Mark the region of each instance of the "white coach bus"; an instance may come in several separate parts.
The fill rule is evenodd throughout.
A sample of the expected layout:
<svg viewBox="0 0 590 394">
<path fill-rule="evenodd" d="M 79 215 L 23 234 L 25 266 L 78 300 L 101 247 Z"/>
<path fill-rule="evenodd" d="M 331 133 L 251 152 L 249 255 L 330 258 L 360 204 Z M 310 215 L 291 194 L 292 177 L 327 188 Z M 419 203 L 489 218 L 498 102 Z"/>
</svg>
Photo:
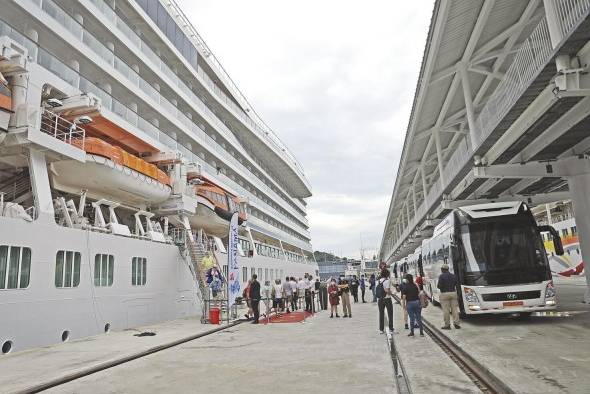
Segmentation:
<svg viewBox="0 0 590 394">
<path fill-rule="evenodd" d="M 450 270 L 457 276 L 459 301 L 462 315 L 500 313 L 517 313 L 528 315 L 533 312 L 555 309 L 557 301 L 546 251 L 540 232 L 547 232 L 551 234 L 557 254 L 563 254 L 563 248 L 557 232 L 550 226 L 538 226 L 528 206 L 521 202 L 508 202 L 467 206 L 453 210 L 435 229 L 432 238 L 423 241 L 421 248 L 421 259 L 409 270 L 414 273 L 423 270 L 424 289 L 434 302 L 438 303 L 441 296 L 436 283 L 443 264 L 449 264 Z"/>
</svg>

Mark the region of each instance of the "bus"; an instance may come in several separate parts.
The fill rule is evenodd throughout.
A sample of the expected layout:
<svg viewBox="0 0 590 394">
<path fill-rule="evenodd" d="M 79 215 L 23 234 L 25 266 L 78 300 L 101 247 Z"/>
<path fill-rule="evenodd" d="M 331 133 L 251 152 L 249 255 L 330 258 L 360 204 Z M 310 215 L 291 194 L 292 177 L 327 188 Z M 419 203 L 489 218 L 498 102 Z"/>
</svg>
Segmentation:
<svg viewBox="0 0 590 394">
<path fill-rule="evenodd" d="M 424 290 L 435 304 L 440 303 L 440 292 L 437 287 L 437 281 L 443 264 L 447 264 L 450 271 L 456 275 L 458 283 L 457 289 L 461 315 L 519 313 L 526 316 L 536 311 L 544 311 L 556 309 L 557 299 L 547 255 L 541 233 L 548 233 L 552 239 L 555 253 L 563 256 L 563 247 L 558 233 L 552 226 L 538 226 L 527 204 L 520 202 L 503 202 L 461 207 L 454 210 L 435 227 L 432 238 L 423 241 L 421 247 L 413 254 L 409 272 L 423 276 Z"/>
</svg>

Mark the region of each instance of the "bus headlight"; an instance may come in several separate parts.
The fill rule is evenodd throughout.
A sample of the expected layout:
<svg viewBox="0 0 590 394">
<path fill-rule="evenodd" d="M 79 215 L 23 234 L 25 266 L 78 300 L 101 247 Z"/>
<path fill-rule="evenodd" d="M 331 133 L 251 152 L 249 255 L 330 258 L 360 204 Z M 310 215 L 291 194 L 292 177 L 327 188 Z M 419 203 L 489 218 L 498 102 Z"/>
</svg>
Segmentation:
<svg viewBox="0 0 590 394">
<path fill-rule="evenodd" d="M 556 291 L 552 281 L 551 281 L 547 284 L 545 294 L 545 298 L 551 298 L 555 297 L 556 293 Z"/>
<path fill-rule="evenodd" d="M 468 303 L 473 304 L 479 303 L 479 300 L 477 295 L 473 289 L 465 287 L 464 290 L 464 295 L 465 299 Z"/>
</svg>

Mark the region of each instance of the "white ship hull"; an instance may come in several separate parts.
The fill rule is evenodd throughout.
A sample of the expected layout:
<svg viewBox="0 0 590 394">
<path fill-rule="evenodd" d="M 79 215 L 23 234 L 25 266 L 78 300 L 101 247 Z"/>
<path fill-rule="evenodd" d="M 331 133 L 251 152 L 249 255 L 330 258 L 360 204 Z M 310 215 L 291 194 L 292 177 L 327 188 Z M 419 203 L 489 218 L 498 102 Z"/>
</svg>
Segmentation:
<svg viewBox="0 0 590 394">
<path fill-rule="evenodd" d="M 11 341 L 13 352 L 33 347 L 59 343 L 64 332 L 68 331 L 68 340 L 76 339 L 105 333 L 106 324 L 112 330 L 121 330 L 163 321 L 192 316 L 199 316 L 203 306 L 197 295 L 199 291 L 188 263 L 176 245 L 64 227 L 53 224 L 43 224 L 38 221 L 28 222 L 18 219 L 0 217 L 0 245 L 27 247 L 31 249 L 31 269 L 29 286 L 23 289 L 0 290 L 0 316 L 4 317 L 0 326 L 0 344 Z M 262 256 L 256 256 L 252 258 L 239 257 L 240 267 L 246 267 L 247 277 L 243 278 L 243 268 L 239 269 L 242 282 L 255 272 L 263 279 L 278 278 L 284 275 L 302 277 L 306 273 L 315 273 L 316 266 Z M 55 287 L 56 255 L 59 250 L 81 252 L 80 285 L 72 288 L 59 288 Z M 114 278 L 112 286 L 98 287 L 93 284 L 93 273 L 96 254 L 110 254 L 114 256 Z M 147 259 L 146 285 L 142 286 L 132 286 L 132 257 L 142 257 Z M 227 258 L 226 254 L 216 253 L 220 264 L 224 265 Z"/>
<path fill-rule="evenodd" d="M 2 245 L 20 246 L 31 248 L 31 269 L 29 286 L 24 289 L 0 290 L 0 315 L 6 317 L 0 326 L 0 342 L 11 341 L 15 350 L 61 342 L 63 332 L 68 330 L 70 340 L 104 333 L 105 325 L 109 324 L 111 329 L 119 330 L 150 323 L 197 315 L 201 309 L 197 296 L 197 288 L 188 265 L 181 255 L 178 246 L 82 230 L 0 217 L 0 236 Z M 73 288 L 57 288 L 54 282 L 56 266 L 56 254 L 60 250 L 81 252 L 80 285 Z M 113 286 L 97 287 L 92 282 L 95 254 L 106 253 L 115 256 Z M 147 261 L 147 278 L 145 286 L 132 286 L 131 277 L 132 257 L 145 257 Z"/>
</svg>

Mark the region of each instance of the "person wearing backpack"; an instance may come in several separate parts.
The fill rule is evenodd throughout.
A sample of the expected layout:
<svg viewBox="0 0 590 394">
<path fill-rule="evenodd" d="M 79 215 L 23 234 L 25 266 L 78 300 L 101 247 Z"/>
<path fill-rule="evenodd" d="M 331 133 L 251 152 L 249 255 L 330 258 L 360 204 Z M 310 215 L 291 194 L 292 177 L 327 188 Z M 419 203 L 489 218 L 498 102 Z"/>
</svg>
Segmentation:
<svg viewBox="0 0 590 394">
<path fill-rule="evenodd" d="M 416 283 L 415 283 L 411 274 L 406 274 L 405 278 L 407 282 L 402 291 L 402 298 L 404 299 L 407 309 L 410 321 L 410 332 L 407 336 L 414 337 L 414 327 L 419 328 L 421 337 L 424 337 L 421 315 L 422 307 L 427 305 L 427 298 L 425 298 L 425 294 L 421 291 Z"/>
<path fill-rule="evenodd" d="M 384 332 L 384 315 L 385 309 L 387 309 L 388 319 L 388 325 L 391 332 L 394 333 L 393 322 L 393 305 L 391 295 L 391 288 L 390 273 L 388 269 L 384 268 L 381 271 L 380 277 L 376 284 L 375 294 L 378 301 L 379 315 L 379 330 L 382 335 Z"/>
</svg>

